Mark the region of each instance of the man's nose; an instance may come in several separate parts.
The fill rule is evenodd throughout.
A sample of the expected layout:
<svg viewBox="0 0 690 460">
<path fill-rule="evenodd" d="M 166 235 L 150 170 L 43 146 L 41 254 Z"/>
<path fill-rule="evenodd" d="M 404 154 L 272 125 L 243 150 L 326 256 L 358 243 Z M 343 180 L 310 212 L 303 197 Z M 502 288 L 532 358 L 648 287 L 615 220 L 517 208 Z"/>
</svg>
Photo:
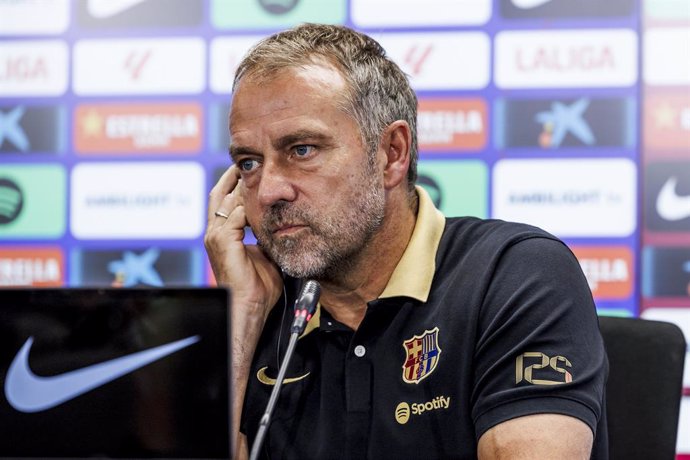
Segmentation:
<svg viewBox="0 0 690 460">
<path fill-rule="evenodd" d="M 282 165 L 270 161 L 264 163 L 258 190 L 258 197 L 259 201 L 262 206 L 270 206 L 279 201 L 295 201 L 297 193 L 290 176 L 289 171 Z"/>
</svg>

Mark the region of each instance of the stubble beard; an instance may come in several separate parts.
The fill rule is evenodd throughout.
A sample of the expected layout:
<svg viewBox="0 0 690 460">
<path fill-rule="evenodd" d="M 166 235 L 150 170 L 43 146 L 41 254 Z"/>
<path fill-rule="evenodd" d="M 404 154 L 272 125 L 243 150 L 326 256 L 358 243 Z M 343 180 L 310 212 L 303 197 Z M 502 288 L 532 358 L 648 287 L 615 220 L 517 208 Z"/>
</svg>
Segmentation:
<svg viewBox="0 0 690 460">
<path fill-rule="evenodd" d="M 382 225 L 385 213 L 385 193 L 381 186 L 376 183 L 374 172 L 368 167 L 363 168 L 361 186 L 354 189 L 349 201 L 344 202 L 339 212 L 326 214 L 289 202 L 278 202 L 269 209 L 263 219 L 257 235 L 259 241 L 264 250 L 275 263 L 288 275 L 297 278 L 306 278 L 320 280 L 334 280 L 343 276 L 353 268 L 362 252 Z M 273 230 L 285 223 L 298 224 L 307 226 L 295 235 L 274 236 Z"/>
</svg>

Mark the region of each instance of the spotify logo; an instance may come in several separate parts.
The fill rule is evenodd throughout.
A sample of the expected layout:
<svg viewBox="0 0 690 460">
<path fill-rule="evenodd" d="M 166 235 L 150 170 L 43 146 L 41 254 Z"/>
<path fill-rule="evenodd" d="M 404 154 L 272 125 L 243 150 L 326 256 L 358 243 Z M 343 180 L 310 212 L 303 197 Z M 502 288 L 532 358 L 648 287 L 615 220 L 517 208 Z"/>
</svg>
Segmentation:
<svg viewBox="0 0 690 460">
<path fill-rule="evenodd" d="M 12 180 L 0 178 L 0 225 L 9 223 L 15 220 L 21 211 L 23 206 L 23 195 L 21 190 Z"/>
<path fill-rule="evenodd" d="M 406 424 L 409 420 L 410 416 L 410 405 L 406 402 L 400 402 L 396 408 L 395 413 L 395 418 L 398 423 L 402 425 Z"/>
<path fill-rule="evenodd" d="M 299 0 L 259 0 L 259 4 L 269 13 L 275 15 L 280 15 L 285 14 L 291 11 L 296 7 Z"/>
</svg>

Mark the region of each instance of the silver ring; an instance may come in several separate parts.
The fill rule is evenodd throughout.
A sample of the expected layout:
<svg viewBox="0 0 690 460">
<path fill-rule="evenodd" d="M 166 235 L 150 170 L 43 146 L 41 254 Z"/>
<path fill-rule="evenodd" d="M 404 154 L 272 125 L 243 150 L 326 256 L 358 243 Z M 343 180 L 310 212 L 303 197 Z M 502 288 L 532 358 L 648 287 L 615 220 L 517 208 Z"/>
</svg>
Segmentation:
<svg viewBox="0 0 690 460">
<path fill-rule="evenodd" d="M 220 211 L 217 211 L 213 214 L 215 214 L 215 216 L 221 217 L 227 219 L 229 218 L 229 215 L 224 213 Z"/>
</svg>

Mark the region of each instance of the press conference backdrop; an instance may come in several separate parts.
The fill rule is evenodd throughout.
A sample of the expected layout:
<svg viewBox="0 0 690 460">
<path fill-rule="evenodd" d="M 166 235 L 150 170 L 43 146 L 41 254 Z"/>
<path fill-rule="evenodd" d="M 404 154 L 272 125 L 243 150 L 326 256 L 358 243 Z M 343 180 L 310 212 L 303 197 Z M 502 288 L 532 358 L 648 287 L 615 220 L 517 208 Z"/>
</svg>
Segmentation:
<svg viewBox="0 0 690 460">
<path fill-rule="evenodd" d="M 541 226 L 567 241 L 581 262 L 601 314 L 647 317 L 674 321 L 690 336 L 690 0 L 675 0 L 105 0 L 0 0 L 0 285 L 69 286 L 154 286 L 205 285 L 214 282 L 202 246 L 207 192 L 229 164 L 227 118 L 233 71 L 246 50 L 262 36 L 305 21 L 345 24 L 374 35 L 409 76 L 419 98 L 420 181 L 444 213 L 522 221 Z M 690 362 L 686 376 L 678 449 L 682 458 L 690 458 Z"/>
</svg>

